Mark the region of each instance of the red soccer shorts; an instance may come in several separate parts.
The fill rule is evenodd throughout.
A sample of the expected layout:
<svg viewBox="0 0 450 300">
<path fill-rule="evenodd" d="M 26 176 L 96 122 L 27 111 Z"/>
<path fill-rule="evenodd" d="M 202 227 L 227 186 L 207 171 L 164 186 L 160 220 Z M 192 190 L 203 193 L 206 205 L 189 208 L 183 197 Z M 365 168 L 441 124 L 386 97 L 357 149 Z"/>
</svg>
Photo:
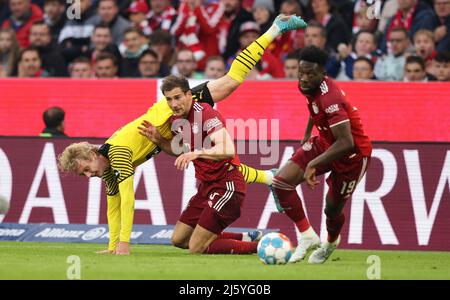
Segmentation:
<svg viewBox="0 0 450 300">
<path fill-rule="evenodd" d="M 240 217 L 241 209 L 245 198 L 246 190 L 246 184 L 243 176 L 237 168 L 228 172 L 226 178 L 213 182 L 201 182 L 198 188 L 198 192 L 190 200 L 187 207 L 180 216 L 179 221 L 195 229 L 197 224 L 214 233 L 219 234 L 227 227 Z"/>
<path fill-rule="evenodd" d="M 370 163 L 370 157 L 365 157 L 358 155 L 352 154 L 328 165 L 320 166 L 316 170 L 316 175 L 320 175 L 325 173 L 331 171 L 330 175 L 326 180 L 327 184 L 329 187 L 327 198 L 338 204 L 345 203 L 346 199 L 350 197 L 354 191 L 357 185 L 365 173 Z M 329 148 L 329 144 L 322 138 L 318 136 L 312 137 L 295 152 L 291 159 L 295 163 L 304 171 L 306 168 L 309 162 L 324 152 Z"/>
</svg>

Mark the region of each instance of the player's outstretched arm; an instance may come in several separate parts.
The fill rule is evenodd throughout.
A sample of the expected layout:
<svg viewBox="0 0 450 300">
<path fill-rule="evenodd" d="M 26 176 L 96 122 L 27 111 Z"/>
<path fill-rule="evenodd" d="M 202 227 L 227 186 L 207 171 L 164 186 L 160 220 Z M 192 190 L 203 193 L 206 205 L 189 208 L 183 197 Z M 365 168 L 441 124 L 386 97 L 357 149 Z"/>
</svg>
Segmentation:
<svg viewBox="0 0 450 300">
<path fill-rule="evenodd" d="M 296 30 L 307 26 L 306 22 L 301 17 L 293 15 L 289 16 L 280 14 L 274 21 L 271 27 L 261 36 L 254 42 L 241 52 L 234 60 L 228 73 L 219 79 L 208 82 L 208 88 L 214 101 L 215 102 L 219 102 L 231 94 L 244 80 L 250 70 L 254 68 L 256 64 L 261 58 L 267 47 L 279 36 L 291 30 Z"/>
</svg>

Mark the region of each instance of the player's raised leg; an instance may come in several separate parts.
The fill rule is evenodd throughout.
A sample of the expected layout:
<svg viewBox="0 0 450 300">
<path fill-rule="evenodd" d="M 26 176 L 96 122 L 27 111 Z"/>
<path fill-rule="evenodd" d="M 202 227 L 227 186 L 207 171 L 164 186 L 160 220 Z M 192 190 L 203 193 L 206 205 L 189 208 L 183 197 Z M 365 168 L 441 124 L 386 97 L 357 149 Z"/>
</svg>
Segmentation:
<svg viewBox="0 0 450 300">
<path fill-rule="evenodd" d="M 261 58 L 267 47 L 279 36 L 291 30 L 296 30 L 307 26 L 306 22 L 301 17 L 293 15 L 291 16 L 279 15 L 274 21 L 271 27 L 261 36 L 240 53 L 234 60 L 228 73 L 219 79 L 208 82 L 208 87 L 210 91 L 211 95 L 215 102 L 218 102 L 224 99 L 232 93 L 244 80 L 250 70 L 254 68 L 256 64 Z"/>
<path fill-rule="evenodd" d="M 291 160 L 289 160 L 276 174 L 271 189 L 272 189 L 275 200 L 285 213 L 295 224 L 301 234 L 301 239 L 289 262 L 294 263 L 303 259 L 309 251 L 319 246 L 321 240 L 310 225 L 303 208 L 301 200 L 296 191 L 296 186 L 303 182 L 303 176 L 304 172 L 299 165 Z"/>
<path fill-rule="evenodd" d="M 242 174 L 244 177 L 245 182 L 248 184 L 256 183 L 260 183 L 268 185 L 271 185 L 273 180 L 274 175 L 272 171 L 270 170 L 261 170 L 253 168 L 247 165 L 241 163 L 239 166 L 239 170 Z"/>
</svg>

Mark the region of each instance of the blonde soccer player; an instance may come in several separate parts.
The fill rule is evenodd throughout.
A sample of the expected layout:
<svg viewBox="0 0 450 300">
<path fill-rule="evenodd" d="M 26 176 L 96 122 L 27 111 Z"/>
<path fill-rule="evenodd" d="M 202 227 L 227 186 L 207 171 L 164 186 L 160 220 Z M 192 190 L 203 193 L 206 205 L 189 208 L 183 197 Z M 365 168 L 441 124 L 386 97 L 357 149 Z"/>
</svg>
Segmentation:
<svg viewBox="0 0 450 300">
<path fill-rule="evenodd" d="M 161 151 L 156 144 L 140 134 L 138 128 L 143 121 L 147 121 L 153 125 L 164 138 L 169 139 L 172 134 L 169 120 L 173 113 L 164 97 L 157 102 L 143 115 L 118 130 L 100 147 L 85 142 L 72 144 L 66 148 L 58 158 L 60 169 L 65 172 L 69 172 L 88 177 L 101 177 L 106 185 L 108 207 L 107 211 L 110 236 L 108 249 L 98 253 L 130 254 L 130 248 L 129 242 L 133 223 L 135 195 L 134 196 L 133 177 L 135 168 Z M 239 87 L 248 73 L 260 59 L 264 51 L 275 38 L 288 31 L 306 27 L 306 24 L 301 17 L 280 15 L 275 20 L 271 28 L 239 54 L 233 62 L 229 71 L 226 75 L 218 79 L 207 82 L 192 88 L 192 96 L 198 101 L 212 105 L 224 99 Z M 241 164 L 239 168 L 243 174 L 246 182 L 257 182 L 270 184 L 271 176 L 270 171 L 259 171 Z M 253 239 L 247 235 L 242 235 L 242 239 Z"/>
</svg>

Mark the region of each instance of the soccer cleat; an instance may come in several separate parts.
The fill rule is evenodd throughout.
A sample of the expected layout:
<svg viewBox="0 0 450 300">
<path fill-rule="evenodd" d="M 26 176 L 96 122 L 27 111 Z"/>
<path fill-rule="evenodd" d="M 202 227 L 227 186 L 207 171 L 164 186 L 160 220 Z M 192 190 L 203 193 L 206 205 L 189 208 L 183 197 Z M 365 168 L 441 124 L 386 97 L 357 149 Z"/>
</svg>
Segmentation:
<svg viewBox="0 0 450 300">
<path fill-rule="evenodd" d="M 259 230 L 255 230 L 255 231 L 248 232 L 244 232 L 243 234 L 242 241 L 253 242 L 258 242 L 261 238 L 263 236 L 263 232 Z"/>
<path fill-rule="evenodd" d="M 335 249 L 336 249 L 340 242 L 341 237 L 339 236 L 337 240 L 335 242 L 331 243 L 327 241 L 321 244 L 319 248 L 314 251 L 310 256 L 308 262 L 311 264 L 321 264 L 325 262 L 331 255 Z"/>
<path fill-rule="evenodd" d="M 276 194 L 272 185 L 271 183 L 269 186 L 269 188 L 273 196 L 278 212 L 282 213 L 284 212 L 284 208 L 282 207 Z M 276 172 L 277 174 L 278 169 L 272 169 L 270 170 L 273 174 L 273 177 L 275 177 Z"/>
<path fill-rule="evenodd" d="M 293 253 L 289 261 L 289 263 L 295 263 L 304 259 L 309 252 L 319 247 L 321 243 L 320 240 L 319 236 L 312 230 L 310 234 L 304 235 L 302 235 L 300 242 L 296 249 Z"/>
<path fill-rule="evenodd" d="M 274 22 L 279 28 L 282 34 L 286 32 L 291 30 L 295 30 L 307 27 L 307 23 L 300 17 L 295 15 L 288 16 L 281 14 L 276 17 L 276 18 Z M 290 17 L 288 18 L 285 17 Z"/>
</svg>

